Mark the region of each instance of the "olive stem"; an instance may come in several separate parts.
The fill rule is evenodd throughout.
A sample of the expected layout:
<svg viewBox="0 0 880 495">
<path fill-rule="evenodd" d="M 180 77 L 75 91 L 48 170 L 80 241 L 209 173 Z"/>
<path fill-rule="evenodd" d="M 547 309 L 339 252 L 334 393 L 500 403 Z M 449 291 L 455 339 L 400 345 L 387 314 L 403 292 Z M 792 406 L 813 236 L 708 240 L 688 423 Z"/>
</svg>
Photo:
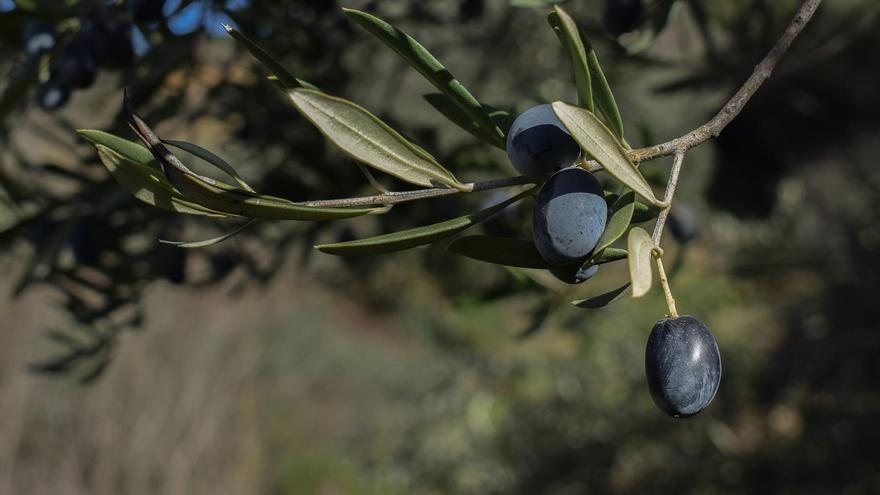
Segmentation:
<svg viewBox="0 0 880 495">
<path fill-rule="evenodd" d="M 660 210 L 652 235 L 652 239 L 655 246 L 659 248 L 664 227 L 669 214 L 679 178 L 680 172 L 685 154 L 684 150 L 680 150 L 675 153 L 669 179 L 664 193 L 663 202 L 667 205 Z"/>
<path fill-rule="evenodd" d="M 673 318 L 678 316 L 674 297 L 673 297 L 671 289 L 662 261 L 661 250 L 654 249 L 653 254 L 657 267 L 659 276 L 660 284 L 663 290 L 667 306 L 669 311 L 668 316 Z"/>
</svg>

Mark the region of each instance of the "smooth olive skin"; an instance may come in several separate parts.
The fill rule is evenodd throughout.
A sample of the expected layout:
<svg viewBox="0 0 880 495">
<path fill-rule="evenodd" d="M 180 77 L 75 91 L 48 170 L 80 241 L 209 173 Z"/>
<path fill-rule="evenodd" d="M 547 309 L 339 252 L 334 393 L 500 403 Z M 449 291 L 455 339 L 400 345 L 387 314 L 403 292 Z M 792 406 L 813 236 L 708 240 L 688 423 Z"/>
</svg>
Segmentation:
<svg viewBox="0 0 880 495">
<path fill-rule="evenodd" d="M 556 173 L 545 182 L 537 198 L 533 214 L 533 236 L 536 248 L 545 260 L 555 265 L 569 265 L 581 261 L 594 250 L 605 229 L 608 211 L 601 184 L 588 172 L 579 168 L 567 168 Z"/>
<path fill-rule="evenodd" d="M 695 415 L 709 405 L 718 390 L 722 371 L 720 355 L 715 338 L 707 327 L 697 319 L 691 316 L 681 316 L 657 321 L 647 341 L 645 362 L 646 376 L 650 392 L 655 403 L 662 411 L 676 418 L 682 418 Z"/>
<path fill-rule="evenodd" d="M 599 269 L 599 265 L 592 265 L 588 267 L 577 266 L 573 267 L 563 267 L 550 269 L 550 272 L 559 280 L 568 284 L 578 284 L 586 281 L 595 276 Z"/>
<path fill-rule="evenodd" d="M 528 109 L 516 118 L 508 131 L 506 149 L 508 156 L 514 166 L 522 175 L 537 180 L 543 180 L 559 170 L 573 165 L 580 155 L 580 148 L 560 121 L 549 104 L 543 104 Z"/>
</svg>

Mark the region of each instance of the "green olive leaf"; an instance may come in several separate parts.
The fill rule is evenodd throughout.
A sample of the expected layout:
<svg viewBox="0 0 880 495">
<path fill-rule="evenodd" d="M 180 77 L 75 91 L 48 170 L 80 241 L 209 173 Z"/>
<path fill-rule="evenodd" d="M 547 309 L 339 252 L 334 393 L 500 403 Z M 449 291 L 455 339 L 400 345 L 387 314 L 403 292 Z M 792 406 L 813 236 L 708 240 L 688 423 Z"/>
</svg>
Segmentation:
<svg viewBox="0 0 880 495">
<path fill-rule="evenodd" d="M 557 116 L 585 152 L 602 165 L 605 170 L 625 185 L 653 204 L 661 207 L 665 206 L 663 202 L 655 197 L 650 186 L 642 175 L 629 158 L 618 140 L 604 124 L 590 111 L 576 106 L 557 101 L 552 104 L 553 109 Z"/>
<path fill-rule="evenodd" d="M 630 230 L 628 237 L 629 265 L 629 269 L 632 288 L 632 298 L 638 298 L 644 296 L 649 290 L 652 284 L 652 276 L 651 259 L 653 255 L 654 243 L 649 234 L 643 229 L 638 226 Z"/>
<path fill-rule="evenodd" d="M 535 188 L 530 188 L 500 203 L 474 213 L 442 222 L 369 238 L 337 243 L 319 245 L 315 246 L 319 251 L 330 254 L 343 256 L 351 255 L 379 254 L 399 251 L 432 243 L 459 233 L 472 226 L 498 213 L 508 206 L 534 193 Z"/>
<path fill-rule="evenodd" d="M 600 65 L 596 53 L 587 42 L 587 61 L 590 72 L 594 98 L 599 109 L 611 129 L 619 140 L 623 141 L 624 135 L 624 130 L 621 116 L 615 99 L 602 69 Z"/>
<path fill-rule="evenodd" d="M 611 248 L 605 248 L 590 259 L 588 263 L 592 265 L 603 264 L 628 258 L 628 251 L 623 249 Z"/>
<path fill-rule="evenodd" d="M 548 16 L 548 21 L 563 45 L 568 51 L 574 73 L 577 88 L 579 105 L 590 111 L 594 111 L 591 77 L 587 59 L 587 51 L 581 38 L 579 30 L 575 22 L 561 6 L 555 4 L 554 9 Z"/>
<path fill-rule="evenodd" d="M 548 263 L 539 253 L 533 242 L 529 240 L 483 235 L 470 235 L 455 240 L 447 246 L 447 250 L 479 261 L 507 266 L 535 269 L 547 269 L 555 266 Z"/>
<path fill-rule="evenodd" d="M 452 122 L 482 141 L 502 149 L 506 149 L 505 139 L 501 139 L 495 134 L 490 134 L 486 131 L 454 102 L 452 98 L 442 93 L 430 93 L 422 96 L 426 101 L 439 112 Z M 481 104 L 499 128 L 506 132 L 512 122 L 512 117 L 506 112 L 495 109 L 488 105 Z"/>
<path fill-rule="evenodd" d="M 573 301 L 572 304 L 578 307 L 588 309 L 594 309 L 604 307 L 618 300 L 631 285 L 628 283 L 618 288 L 613 290 L 590 298 Z"/>
<path fill-rule="evenodd" d="M 424 46 L 401 30 L 382 20 L 370 14 L 353 9 L 343 8 L 344 14 L 360 25 L 392 49 L 441 91 L 451 98 L 453 102 L 493 139 L 503 142 L 504 135 L 477 99 L 451 74 L 449 70 L 432 55 Z"/>
<path fill-rule="evenodd" d="M 194 155 L 211 164 L 226 173 L 244 189 L 251 192 L 255 192 L 244 180 L 230 164 L 212 152 L 196 144 L 183 141 L 162 139 L 162 142 L 180 149 Z"/>
<path fill-rule="evenodd" d="M 318 90 L 318 88 L 307 82 L 296 78 L 278 61 L 273 57 L 258 44 L 236 29 L 228 25 L 223 26 L 229 34 L 240 44 L 255 58 L 267 68 L 283 89 L 289 89 L 301 87 Z"/>
<path fill-rule="evenodd" d="M 629 227 L 635 207 L 635 194 L 631 191 L 617 198 L 611 209 L 612 213 L 604 232 L 597 245 L 596 252 L 601 252 L 623 236 L 626 231 Z"/>
<path fill-rule="evenodd" d="M 659 214 L 660 210 L 656 207 L 636 201 L 634 205 L 634 210 L 632 219 L 632 223 L 641 223 L 655 219 Z"/>
<path fill-rule="evenodd" d="M 373 208 L 323 208 L 300 206 L 286 199 L 253 193 L 218 181 L 207 182 L 195 175 L 181 174 L 178 178 L 187 188 L 186 194 L 170 183 L 152 153 L 141 145 L 102 131 L 92 130 L 79 130 L 79 134 L 96 146 L 99 157 L 117 181 L 139 199 L 152 205 L 177 212 L 218 217 L 239 216 L 279 220 L 328 220 L 354 217 L 374 212 Z"/>
<path fill-rule="evenodd" d="M 218 244 L 235 236 L 257 221 L 257 219 L 249 219 L 249 220 L 233 230 L 218 237 L 200 241 L 171 241 L 160 239 L 160 243 L 172 245 L 177 247 L 191 249 L 212 246 Z"/>
<path fill-rule="evenodd" d="M 353 158 L 377 169 L 411 183 L 431 188 L 437 182 L 448 186 L 462 188 L 462 184 L 429 154 L 406 139 L 378 118 L 363 108 L 347 100 L 327 95 L 321 92 L 305 89 L 295 89 L 289 92 L 292 101 L 299 111 L 308 119 L 327 137 Z"/>
</svg>

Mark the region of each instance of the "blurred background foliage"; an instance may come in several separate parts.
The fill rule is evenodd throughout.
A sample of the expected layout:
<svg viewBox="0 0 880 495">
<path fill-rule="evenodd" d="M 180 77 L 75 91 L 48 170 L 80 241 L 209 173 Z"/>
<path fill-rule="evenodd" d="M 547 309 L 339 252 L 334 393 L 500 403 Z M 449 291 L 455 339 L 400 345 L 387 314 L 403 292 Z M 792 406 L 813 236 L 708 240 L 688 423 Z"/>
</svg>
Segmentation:
<svg viewBox="0 0 880 495">
<path fill-rule="evenodd" d="M 222 155 L 260 192 L 301 200 L 372 193 L 357 167 L 301 119 L 259 67 L 221 29 L 228 22 L 263 43 L 298 76 L 361 104 L 434 153 L 461 178 L 473 180 L 512 173 L 505 156 L 448 123 L 420 97 L 433 89 L 399 59 L 341 15 L 340 5 L 368 10 L 403 28 L 428 47 L 483 101 L 515 113 L 541 102 L 575 98 L 567 57 L 546 24 L 544 2 L 491 0 L 373 1 L 166 0 L 159 1 L 0 0 L 0 239 L 3 295 L 0 306 L 0 493 L 268 493 L 292 494 L 465 493 L 878 493 L 880 319 L 875 307 L 880 294 L 880 168 L 880 93 L 876 47 L 880 41 L 880 4 L 872 0 L 828 1 L 771 78 L 719 139 L 688 154 L 666 253 L 676 260 L 672 282 L 680 309 L 703 319 L 717 336 L 725 364 L 721 388 L 711 408 L 687 422 L 671 420 L 653 408 L 643 379 L 646 334 L 665 309 L 659 293 L 590 313 L 566 303 L 618 286 L 626 268 L 609 264 L 589 283 L 569 290 L 540 273 L 512 271 L 459 258 L 438 246 L 382 257 L 339 259 L 312 252 L 315 242 L 358 237 L 448 218 L 492 201 L 492 192 L 399 205 L 390 214 L 330 223 L 261 223 L 223 244 L 202 250 L 182 250 L 157 243 L 158 238 L 195 239 L 230 230 L 230 224 L 171 214 L 146 206 L 118 188 L 74 128 L 100 128 L 133 138 L 120 117 L 121 88 L 128 87 L 135 106 L 163 137 L 193 141 Z M 570 1 L 565 3 L 598 50 L 621 107 L 632 146 L 646 145 L 682 134 L 710 118 L 772 44 L 799 3 L 793 0 Z M 479 228 L 490 233 L 528 236 L 529 206 L 520 205 Z M 664 182 L 668 160 L 642 167 L 656 184 Z M 407 186 L 382 176 L 391 189 Z"/>
</svg>

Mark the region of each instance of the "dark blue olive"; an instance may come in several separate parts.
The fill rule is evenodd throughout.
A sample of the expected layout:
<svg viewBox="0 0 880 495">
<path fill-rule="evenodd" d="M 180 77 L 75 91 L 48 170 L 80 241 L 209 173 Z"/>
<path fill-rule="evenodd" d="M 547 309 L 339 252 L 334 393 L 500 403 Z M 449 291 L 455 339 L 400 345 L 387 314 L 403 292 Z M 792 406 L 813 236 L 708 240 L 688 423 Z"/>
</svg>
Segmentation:
<svg viewBox="0 0 880 495">
<path fill-rule="evenodd" d="M 615 36 L 638 29 L 644 19 L 642 0 L 606 0 L 605 5 L 603 21 L 606 30 L 611 34 Z"/>
<path fill-rule="evenodd" d="M 92 49 L 98 64 L 113 69 L 124 68 L 132 63 L 135 55 L 132 43 L 132 23 L 122 18 L 105 14 L 94 19 L 89 23 L 88 38 L 92 45 Z"/>
<path fill-rule="evenodd" d="M 563 267 L 550 269 L 550 272 L 559 280 L 568 284 L 578 284 L 586 281 L 593 277 L 599 270 L 599 265 L 592 265 L 588 267 L 579 266 L 575 265 L 574 267 Z"/>
<path fill-rule="evenodd" d="M 70 94 L 70 89 L 66 86 L 56 81 L 51 80 L 40 85 L 37 91 L 36 98 L 38 104 L 45 110 L 54 110 L 64 105 L 69 100 Z"/>
<path fill-rule="evenodd" d="M 607 206 L 600 183 L 588 172 L 579 168 L 567 168 L 556 173 L 545 182 L 537 198 L 533 214 L 533 236 L 536 247 L 543 258 L 548 262 L 559 265 L 569 265 L 581 261 L 593 251 L 605 229 L 607 217 Z"/>
<path fill-rule="evenodd" d="M 91 44 L 86 39 L 75 39 L 69 43 L 55 60 L 51 73 L 52 78 L 57 80 L 62 84 L 72 88 L 84 88 L 89 86 L 93 83 L 97 73 L 97 61 Z"/>
<path fill-rule="evenodd" d="M 696 212 L 691 208 L 684 204 L 674 206 L 668 217 L 667 224 L 672 235 L 678 242 L 685 244 L 695 239 L 699 234 L 700 226 L 699 219 Z"/>
<path fill-rule="evenodd" d="M 24 23 L 22 30 L 22 36 L 24 44 L 25 53 L 32 56 L 38 55 L 50 51 L 55 45 L 54 29 L 53 25 L 44 21 L 36 20 L 29 20 Z"/>
<path fill-rule="evenodd" d="M 693 416 L 709 405 L 718 390 L 722 371 L 720 355 L 715 338 L 707 327 L 697 319 L 691 316 L 680 316 L 657 321 L 647 341 L 645 363 L 647 380 L 650 392 L 655 403 L 662 411 L 676 418 Z"/>
<path fill-rule="evenodd" d="M 533 107 L 519 115 L 514 121 L 508 132 L 506 146 L 508 156 L 514 166 L 522 175 L 537 180 L 543 180 L 559 170 L 574 165 L 580 154 L 580 148 L 557 117 L 548 103 Z"/>
</svg>

